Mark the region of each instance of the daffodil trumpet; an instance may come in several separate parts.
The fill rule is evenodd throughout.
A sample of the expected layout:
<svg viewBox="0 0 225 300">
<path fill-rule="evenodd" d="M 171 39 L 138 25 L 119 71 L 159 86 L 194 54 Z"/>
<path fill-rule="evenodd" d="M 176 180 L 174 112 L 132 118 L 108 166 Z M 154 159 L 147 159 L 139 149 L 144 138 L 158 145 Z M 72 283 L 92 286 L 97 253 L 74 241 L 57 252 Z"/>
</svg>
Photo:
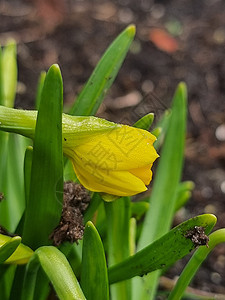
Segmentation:
<svg viewBox="0 0 225 300">
<path fill-rule="evenodd" d="M 92 116 L 84 117 L 74 116 L 63 114 L 62 119 L 63 153 L 71 159 L 75 173 L 81 184 L 90 191 L 101 192 L 119 196 L 131 196 L 145 191 L 152 178 L 152 174 L 151 167 L 158 155 L 153 145 L 156 137 L 147 131 L 126 125 L 118 124 Z M 33 139 L 35 134 L 35 130 L 37 115 L 37 111 L 23 110 L 14 109 L 0 106 L 0 130 L 17 133 Z"/>
</svg>

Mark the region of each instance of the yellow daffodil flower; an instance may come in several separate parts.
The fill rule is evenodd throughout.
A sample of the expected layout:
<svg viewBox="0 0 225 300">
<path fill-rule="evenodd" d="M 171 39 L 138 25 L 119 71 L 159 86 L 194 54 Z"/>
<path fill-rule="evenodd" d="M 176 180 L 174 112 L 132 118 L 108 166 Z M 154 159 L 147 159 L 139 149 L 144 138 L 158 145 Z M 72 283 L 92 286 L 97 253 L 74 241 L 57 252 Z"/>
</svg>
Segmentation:
<svg viewBox="0 0 225 300">
<path fill-rule="evenodd" d="M 64 154 L 68 156 L 72 162 L 74 170 L 81 184 L 89 190 L 93 191 L 106 193 L 118 196 L 130 196 L 145 191 L 152 178 L 152 173 L 151 168 L 153 163 L 158 156 L 153 144 L 156 139 L 155 136 L 147 131 L 125 125 L 118 124 L 94 117 L 77 117 L 63 114 L 62 123 L 63 133 L 63 148 Z M 13 119 L 12 109 L 1 107 L 1 111 L 0 120 L 3 126 L 0 125 L 0 129 L 16 122 L 17 130 L 15 126 L 10 130 L 32 138 L 34 137 L 37 112 L 29 111 L 16 110 L 16 117 Z M 7 113 L 12 116 L 7 118 Z"/>
<path fill-rule="evenodd" d="M 64 144 L 64 152 L 72 161 L 75 172 L 80 182 L 88 189 L 92 191 L 102 192 L 119 196 L 130 196 L 147 190 L 146 186 L 150 183 L 152 176 L 151 168 L 153 163 L 158 156 L 153 146 L 153 144 L 156 139 L 152 134 L 147 131 L 123 125 L 117 125 L 116 128 L 95 134 L 91 134 L 80 143 L 74 147 L 70 147 Z"/>
</svg>

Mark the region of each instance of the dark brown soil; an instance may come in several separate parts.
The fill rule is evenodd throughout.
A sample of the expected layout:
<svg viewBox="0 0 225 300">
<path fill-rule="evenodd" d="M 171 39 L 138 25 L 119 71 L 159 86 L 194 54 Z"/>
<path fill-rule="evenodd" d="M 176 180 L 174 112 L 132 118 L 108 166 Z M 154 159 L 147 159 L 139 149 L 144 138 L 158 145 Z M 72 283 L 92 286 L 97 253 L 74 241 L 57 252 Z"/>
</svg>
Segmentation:
<svg viewBox="0 0 225 300">
<path fill-rule="evenodd" d="M 83 213 L 87 208 L 90 202 L 90 196 L 85 188 L 80 184 L 69 181 L 68 182 L 64 182 L 64 186 L 63 205 L 62 213 L 59 225 L 55 228 L 50 237 L 51 240 L 52 238 L 54 246 L 58 246 L 67 241 L 71 243 L 77 242 L 83 238 L 84 230 Z"/>
<path fill-rule="evenodd" d="M 133 23 L 137 26 L 136 39 L 116 80 L 99 112 L 100 116 L 111 120 L 132 123 L 142 116 L 134 113 L 134 106 L 146 93 L 153 92 L 164 104 L 146 98 L 148 111 L 142 112 L 142 115 L 152 110 L 158 115 L 170 101 L 178 82 L 185 81 L 188 87 L 189 101 L 189 118 L 186 151 L 186 160 L 183 179 L 194 181 L 196 186 L 191 199 L 185 208 L 177 216 L 176 223 L 195 215 L 205 213 L 214 213 L 218 218 L 217 228 L 225 227 L 225 126 L 225 77 L 225 59 L 224 55 L 225 37 L 225 0 L 143 0 L 139 1 L 133 0 L 103 1 L 91 0 L 84 1 L 80 0 L 37 0 L 29 1 L 15 0 L 7 1 L 1 0 L 0 5 L 0 43 L 4 44 L 9 37 L 14 37 L 18 44 L 19 82 L 16 107 L 33 108 L 37 83 L 40 72 L 47 69 L 51 64 L 56 63 L 60 65 L 64 81 L 64 100 L 67 107 L 74 101 L 74 95 L 78 94 L 103 52 L 110 43 L 128 24 Z M 225 294 L 225 245 L 219 245 L 203 265 L 191 285 L 196 288 L 218 293 Z M 175 40 L 177 50 L 160 50 L 156 41 L 152 39 L 150 33 L 153 28 L 159 28 L 168 33 L 170 38 Z M 172 270 L 169 275 L 173 277 L 179 274 L 183 264 L 179 262 Z"/>
</svg>

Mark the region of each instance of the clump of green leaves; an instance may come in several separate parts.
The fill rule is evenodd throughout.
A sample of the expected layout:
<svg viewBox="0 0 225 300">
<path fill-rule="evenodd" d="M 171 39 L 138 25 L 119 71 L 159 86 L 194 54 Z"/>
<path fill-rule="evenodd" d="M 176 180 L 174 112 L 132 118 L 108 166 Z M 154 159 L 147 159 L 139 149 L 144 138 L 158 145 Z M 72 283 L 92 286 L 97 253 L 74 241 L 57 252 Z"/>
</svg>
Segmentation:
<svg viewBox="0 0 225 300">
<path fill-rule="evenodd" d="M 161 274 L 175 262 L 194 250 L 193 256 L 185 268 L 168 299 L 180 299 L 200 265 L 215 246 L 225 241 L 225 229 L 218 230 L 209 235 L 209 243 L 206 236 L 210 233 L 216 222 L 216 217 L 209 214 L 197 216 L 171 229 L 171 225 L 176 211 L 185 204 L 194 185 L 189 182 L 181 182 L 186 128 L 187 91 L 184 83 L 179 84 L 174 96 L 170 113 L 166 113 L 155 131 L 159 134 L 157 146 L 160 150 L 160 157 L 150 196 L 137 202 L 133 203 L 129 197 L 123 197 L 111 202 L 105 202 L 99 193 L 93 193 L 88 209 L 84 213 L 85 226 L 83 240 L 72 244 L 65 242 L 58 248 L 53 245 L 49 237 L 60 220 L 63 202 L 63 180 L 76 180 L 69 161 L 63 159 L 62 144 L 62 127 L 63 93 L 62 78 L 58 65 L 53 65 L 46 74 L 42 72 L 39 83 L 37 98 L 38 115 L 33 146 L 30 140 L 21 136 L 0 131 L 0 191 L 3 196 L 0 205 L 0 225 L 16 235 L 9 237 L 1 227 L 0 242 L 0 298 L 14 300 L 48 299 L 51 292 L 50 281 L 55 292 L 60 299 L 103 299 L 123 300 L 128 299 L 155 299 Z M 71 114 L 83 116 L 94 115 L 98 109 L 120 68 L 135 34 L 135 26 L 129 26 L 116 39 L 106 51 L 79 96 L 71 110 Z M 0 105 L 13 107 L 17 80 L 16 45 L 11 41 L 0 53 Z M 148 114 L 136 123 L 136 127 L 148 129 L 153 121 L 153 114 Z M 142 218 L 144 222 L 136 222 Z"/>
</svg>

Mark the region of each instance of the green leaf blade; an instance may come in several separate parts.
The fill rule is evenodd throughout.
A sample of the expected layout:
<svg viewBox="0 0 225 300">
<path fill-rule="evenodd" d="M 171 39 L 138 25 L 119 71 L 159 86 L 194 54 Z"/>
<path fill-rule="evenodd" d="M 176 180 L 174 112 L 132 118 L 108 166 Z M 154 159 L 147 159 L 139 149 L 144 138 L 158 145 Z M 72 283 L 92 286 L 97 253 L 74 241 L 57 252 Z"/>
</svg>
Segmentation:
<svg viewBox="0 0 225 300">
<path fill-rule="evenodd" d="M 8 264 L 25 264 L 29 260 L 33 253 L 33 251 L 28 247 L 22 244 L 21 243 L 21 237 L 18 236 L 12 237 L 0 234 L 0 253 L 2 250 L 5 254 L 8 250 L 12 254 L 8 255 L 8 257 L 4 259 L 4 262 Z"/>
<path fill-rule="evenodd" d="M 182 272 L 174 288 L 170 294 L 168 300 L 177 300 L 181 299 L 182 295 L 184 294 L 185 290 L 191 281 L 200 266 L 209 254 L 218 244 L 223 243 L 225 242 L 225 230 L 224 228 L 216 231 L 211 234 L 210 233 L 208 247 L 200 247 L 194 254 Z"/>
<path fill-rule="evenodd" d="M 111 266 L 115 264 L 119 263 L 125 259 L 130 256 L 129 240 L 130 218 L 130 197 L 123 197 L 111 202 L 105 202 L 105 207 L 107 224 L 108 250 L 108 265 Z M 120 300 L 127 300 L 131 299 L 131 286 L 130 281 L 123 281 L 125 282 L 120 282 L 114 285 L 110 286 L 111 299 Z"/>
<path fill-rule="evenodd" d="M 151 126 L 154 120 L 154 113 L 150 113 L 146 115 L 139 119 L 133 126 L 134 127 L 143 129 L 148 130 Z"/>
<path fill-rule="evenodd" d="M 52 246 L 43 246 L 36 250 L 36 254 L 43 269 L 50 280 L 51 281 L 58 296 L 62 300 L 85 300 L 85 298 L 77 280 L 65 256 L 56 248 Z"/>
<path fill-rule="evenodd" d="M 25 205 L 24 189 L 23 170 L 23 164 L 24 152 L 29 142 L 27 138 L 17 135 L 13 134 L 9 134 L 7 146 L 8 148 L 5 159 L 6 159 L 6 169 L 4 170 L 3 177 L 1 177 L 2 182 L 0 183 L 0 187 L 3 183 L 3 191 L 5 195 L 5 200 L 0 203 L 0 216 L 1 224 L 9 230 L 14 233 L 24 211 Z"/>
<path fill-rule="evenodd" d="M 3 93 L 3 74 L 2 59 L 2 49 L 0 44 L 0 105 L 3 105 L 3 98 L 4 100 Z"/>
<path fill-rule="evenodd" d="M 62 80 L 60 71 L 57 65 L 53 65 L 49 70 L 47 74 L 42 93 L 42 97 L 38 114 L 34 142 L 33 158 L 32 165 L 30 187 L 29 200 L 27 206 L 25 218 L 23 238 L 24 242 L 34 249 L 42 245 L 50 244 L 49 236 L 59 221 L 62 207 L 63 187 L 63 166 L 62 143 Z"/>
<path fill-rule="evenodd" d="M 37 110 L 39 109 L 41 98 L 42 91 L 44 84 L 46 76 L 46 72 L 41 72 L 41 74 L 40 74 L 38 83 L 36 95 L 35 106 Z"/>
<path fill-rule="evenodd" d="M 17 248 L 21 242 L 21 238 L 17 236 L 17 237 L 10 238 L 7 242 L 0 247 L 0 264 L 6 261 L 13 253 Z"/>
<path fill-rule="evenodd" d="M 4 49 L 2 55 L 2 87 L 3 101 L 1 101 L 2 104 L 8 107 L 12 107 L 14 106 L 14 102 L 16 90 L 17 82 L 17 71 L 16 50 L 16 45 L 14 40 L 10 40 L 7 44 Z"/>
<path fill-rule="evenodd" d="M 194 242 L 190 239 L 186 237 L 187 232 L 194 228 L 196 226 L 201 226 L 205 228 L 206 235 L 211 231 L 216 222 L 216 217 L 213 215 L 207 214 L 195 217 L 179 225 L 171 230 L 161 238 L 157 240 L 153 243 L 141 250 L 131 257 L 124 261 L 116 265 L 109 268 L 109 282 L 112 283 L 131 278 L 135 276 L 141 276 L 159 269 L 165 268 L 169 266 L 186 255 L 193 250 L 196 246 Z"/>
<path fill-rule="evenodd" d="M 174 96 L 171 118 L 164 145 L 162 152 L 160 155 L 159 164 L 155 176 L 154 184 L 151 196 L 151 209 L 148 211 L 143 230 L 142 235 L 139 241 L 138 248 L 139 249 L 158 238 L 168 230 L 171 224 L 173 216 L 175 201 L 174 195 L 175 195 L 177 186 L 180 180 L 183 163 L 183 159 L 186 125 L 186 88 L 182 83 L 178 87 Z M 149 232 L 149 227 L 152 230 Z"/>
<path fill-rule="evenodd" d="M 186 86 L 184 83 L 180 83 L 177 88 L 173 99 L 172 111 L 169 119 L 168 130 L 167 129 L 165 140 L 162 151 L 160 155 L 159 164 L 155 176 L 151 197 L 151 208 L 147 213 L 144 221 L 143 228 L 138 245 L 138 251 L 160 237 L 168 231 L 171 225 L 175 209 L 176 199 L 176 193 L 177 187 L 180 181 L 183 164 L 184 147 L 186 130 L 186 117 L 187 95 Z M 146 296 L 153 300 L 155 296 L 155 292 L 158 282 L 159 273 L 156 272 L 155 274 L 146 276 L 145 281 L 142 281 L 138 278 L 133 280 L 134 299 L 146 299 Z M 149 296 L 149 290 L 151 290 L 151 296 Z"/>
<path fill-rule="evenodd" d="M 23 211 L 24 207 L 19 207 L 18 201 L 15 201 L 15 196 L 18 191 L 19 193 L 16 200 L 23 202 L 23 193 L 20 188 L 18 190 L 18 180 L 20 183 L 21 167 L 19 171 L 17 166 L 21 165 L 20 146 L 18 144 L 18 152 L 14 150 L 15 146 L 13 142 L 17 140 L 20 145 L 19 138 L 14 138 L 7 133 L 0 132 L 0 192 L 2 192 L 6 195 L 7 201 L 0 202 L 0 215 L 1 225 L 5 226 L 9 231 L 14 231 L 21 213 L 21 209 Z M 0 48 L 0 105 L 4 105 L 8 107 L 13 107 L 16 92 L 17 80 L 16 46 L 15 41 L 11 40 L 6 45 L 3 50 Z M 14 173 L 11 174 L 12 169 L 10 165 L 14 164 Z"/>
<path fill-rule="evenodd" d="M 106 51 L 97 65 L 91 76 L 76 101 L 71 111 L 71 114 L 81 116 L 94 115 L 97 111 L 107 91 L 112 84 L 119 70 L 135 34 L 135 25 L 130 25 L 119 35 L 109 47 Z"/>
<path fill-rule="evenodd" d="M 104 249 L 101 239 L 97 231 L 92 222 L 89 221 L 86 225 L 84 233 L 83 244 L 82 260 L 81 279 L 81 286 L 85 296 L 88 300 L 95 299 L 101 300 L 105 300 L 109 299 L 109 294 L 108 275 L 105 256 Z"/>
</svg>

